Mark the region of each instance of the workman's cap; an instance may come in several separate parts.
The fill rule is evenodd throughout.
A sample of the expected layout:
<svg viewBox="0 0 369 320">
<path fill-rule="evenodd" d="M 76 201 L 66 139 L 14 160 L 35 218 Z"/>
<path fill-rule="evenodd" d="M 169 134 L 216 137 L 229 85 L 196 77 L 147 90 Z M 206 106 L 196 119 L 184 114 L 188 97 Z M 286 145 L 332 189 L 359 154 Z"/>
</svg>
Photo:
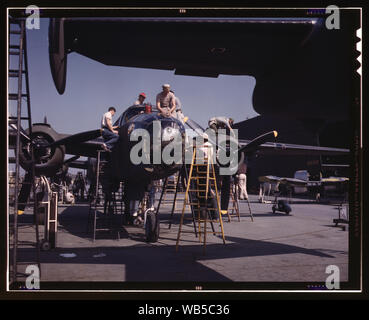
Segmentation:
<svg viewBox="0 0 369 320">
<path fill-rule="evenodd" d="M 166 88 L 170 88 L 170 85 L 168 84 L 163 84 L 163 86 L 161 87 Z"/>
<path fill-rule="evenodd" d="M 143 92 L 138 95 L 141 96 L 142 96 L 146 98 L 145 92 L 144 94 Z"/>
</svg>

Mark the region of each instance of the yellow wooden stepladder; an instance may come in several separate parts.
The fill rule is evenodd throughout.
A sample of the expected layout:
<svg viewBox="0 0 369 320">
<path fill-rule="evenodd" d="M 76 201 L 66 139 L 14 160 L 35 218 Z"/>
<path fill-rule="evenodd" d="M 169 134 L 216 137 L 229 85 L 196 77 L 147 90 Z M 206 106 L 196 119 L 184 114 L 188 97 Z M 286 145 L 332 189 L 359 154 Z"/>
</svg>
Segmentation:
<svg viewBox="0 0 369 320">
<path fill-rule="evenodd" d="M 194 147 L 192 159 L 189 176 L 186 189 L 178 233 L 176 245 L 176 250 L 178 251 L 179 244 L 184 218 L 185 210 L 187 205 L 193 206 L 196 221 L 198 225 L 198 229 L 199 241 L 202 242 L 202 234 L 203 236 L 204 254 L 206 247 L 206 237 L 207 233 L 217 234 L 221 234 L 224 245 L 225 243 L 225 239 L 220 202 L 216 179 L 214 164 L 212 160 L 212 145 L 205 145 L 200 148 Z M 221 231 L 214 231 L 213 222 L 219 222 Z M 203 158 L 198 157 L 198 153 L 197 149 L 205 150 Z M 209 206 L 208 200 L 213 200 L 213 207 Z M 208 221 L 212 227 L 212 231 L 208 231 Z M 188 196 L 190 192 L 196 195 L 193 197 Z M 191 202 L 191 198 L 196 198 L 196 201 Z"/>
<path fill-rule="evenodd" d="M 231 218 L 233 217 L 237 217 L 239 222 L 240 222 L 240 215 L 239 204 L 237 195 L 236 191 L 236 187 L 233 181 L 230 185 L 230 189 L 231 201 L 232 206 L 231 208 L 227 210 L 228 222 L 231 222 Z"/>
</svg>

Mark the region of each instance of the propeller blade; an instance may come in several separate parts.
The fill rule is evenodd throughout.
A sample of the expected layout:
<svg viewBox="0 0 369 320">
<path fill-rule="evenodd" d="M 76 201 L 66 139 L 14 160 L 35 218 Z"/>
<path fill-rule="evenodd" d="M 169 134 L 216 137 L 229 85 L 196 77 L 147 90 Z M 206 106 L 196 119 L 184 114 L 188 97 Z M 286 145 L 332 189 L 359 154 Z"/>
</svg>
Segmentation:
<svg viewBox="0 0 369 320">
<path fill-rule="evenodd" d="M 259 136 L 243 147 L 238 150 L 239 153 L 244 152 L 246 156 L 247 155 L 250 154 L 256 151 L 260 145 L 266 142 L 276 138 L 278 134 L 277 131 L 273 131 L 269 132 Z"/>
<path fill-rule="evenodd" d="M 74 156 L 64 161 L 63 165 L 64 163 L 64 165 L 69 164 L 69 163 L 74 161 L 80 158 L 80 157 L 81 156 L 78 155 Z"/>
<path fill-rule="evenodd" d="M 203 137 L 204 137 L 205 132 L 206 133 L 204 128 L 196 122 L 193 120 L 186 117 L 187 118 L 185 122 L 185 124 L 186 124 L 199 135 Z M 207 140 L 218 148 L 224 151 L 226 151 L 223 147 L 218 144 L 217 143 L 217 142 L 212 139 L 207 135 Z"/>
<path fill-rule="evenodd" d="M 97 138 L 101 136 L 101 129 L 96 129 L 98 130 L 94 130 L 83 132 L 66 137 L 61 139 L 54 142 L 49 145 L 51 147 L 62 145 L 71 144 L 76 144 L 88 141 Z"/>
<path fill-rule="evenodd" d="M 27 134 L 25 130 L 24 130 L 21 126 L 19 131 L 23 138 L 24 137 L 26 140 L 31 141 L 30 137 Z M 13 130 L 18 131 L 18 129 L 16 125 L 14 124 L 9 124 L 9 125 Z"/>
<path fill-rule="evenodd" d="M 22 214 L 24 211 L 30 195 L 32 186 L 32 174 L 29 172 L 27 172 L 24 177 L 24 178 L 18 197 L 18 214 Z"/>
<path fill-rule="evenodd" d="M 187 118 L 185 122 L 185 124 L 193 130 L 198 134 L 202 136 L 205 131 L 200 125 L 193 120 L 186 117 Z"/>
</svg>

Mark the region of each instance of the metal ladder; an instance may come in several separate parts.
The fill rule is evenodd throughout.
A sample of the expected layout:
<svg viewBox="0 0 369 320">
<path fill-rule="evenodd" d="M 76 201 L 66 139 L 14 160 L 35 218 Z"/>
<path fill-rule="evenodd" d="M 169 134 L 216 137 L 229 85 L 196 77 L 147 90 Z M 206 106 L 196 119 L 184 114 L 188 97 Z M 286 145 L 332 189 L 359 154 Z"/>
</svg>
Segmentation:
<svg viewBox="0 0 369 320">
<path fill-rule="evenodd" d="M 121 182 L 117 192 L 112 192 L 111 197 L 111 203 L 107 204 L 104 195 L 102 188 L 101 181 L 101 175 L 104 174 L 104 163 L 101 158 L 101 154 L 106 152 L 98 150 L 97 153 L 97 159 L 95 192 L 94 196 L 90 201 L 88 217 L 87 228 L 87 233 L 89 233 L 89 228 L 92 221 L 93 242 L 96 240 L 96 231 L 101 230 L 97 228 L 98 214 L 99 210 L 108 210 L 104 214 L 105 218 L 107 218 L 109 226 L 108 228 L 110 232 L 117 231 L 117 239 L 120 240 L 120 230 L 119 228 L 115 230 L 113 220 L 114 216 L 118 215 L 122 216 L 124 208 L 123 203 L 123 187 Z M 114 212 L 109 212 L 109 207 L 108 209 L 106 205 L 112 206 Z"/>
<path fill-rule="evenodd" d="M 160 197 L 160 204 L 166 205 L 167 204 L 171 204 L 173 203 L 173 199 L 170 197 L 168 197 L 169 193 L 173 195 L 176 191 L 176 187 L 179 179 L 179 176 L 176 174 L 173 175 L 169 177 L 166 177 L 163 183 L 161 196 Z M 171 178 L 172 176 L 172 180 Z"/>
<path fill-rule="evenodd" d="M 32 138 L 32 125 L 31 112 L 30 95 L 28 71 L 27 46 L 25 24 L 25 19 L 16 19 L 9 16 L 9 45 L 8 50 L 9 57 L 8 64 L 8 79 L 17 78 L 16 91 L 8 94 L 8 113 L 11 106 L 11 101 L 17 101 L 16 114 L 8 116 L 8 124 L 10 129 L 9 134 L 13 134 L 16 138 L 15 155 L 15 175 L 14 194 L 15 198 L 14 201 L 13 240 L 13 251 L 11 277 L 12 283 L 16 284 L 18 277 L 18 258 L 17 254 L 19 241 L 18 236 L 18 222 L 19 207 L 25 207 L 28 203 L 20 203 L 18 200 L 20 182 L 20 162 L 19 162 L 21 139 L 28 139 Z M 32 187 L 35 196 L 35 167 L 32 143 L 30 143 L 31 167 L 26 175 L 27 179 L 21 183 L 27 188 Z M 35 217 L 36 235 L 37 261 L 40 276 L 41 276 L 40 255 L 40 245 L 38 223 Z M 27 116 L 22 116 L 22 99 L 26 99 L 27 107 Z M 22 130 L 22 121 L 27 121 L 29 130 L 28 134 Z M 37 205 L 37 201 L 34 201 L 34 216 L 36 216 L 38 210 Z M 10 67 L 16 58 L 18 58 L 17 67 Z M 23 94 L 23 78 L 25 81 L 25 86 L 26 92 Z"/>
<path fill-rule="evenodd" d="M 206 156 L 212 153 L 212 145 L 205 145 L 199 148 L 195 146 L 194 149 L 187 186 L 186 190 L 185 199 L 182 210 L 176 245 L 176 249 L 178 252 L 179 243 L 183 225 L 186 205 L 190 205 L 193 209 L 195 213 L 195 217 L 198 227 L 199 241 L 202 242 L 202 234 L 203 236 L 203 249 L 205 254 L 206 246 L 206 235 L 209 233 L 221 235 L 224 244 L 225 244 L 225 240 L 221 208 L 215 172 L 214 164 L 212 160 L 212 156 Z M 201 158 L 197 156 L 197 149 L 209 149 L 205 153 L 205 157 Z M 213 222 L 219 222 L 220 226 L 220 231 L 214 231 Z M 209 206 L 208 200 L 215 201 L 215 205 Z M 212 231 L 207 230 L 208 222 L 212 226 Z M 190 196 L 191 192 L 195 197 Z"/>
<path fill-rule="evenodd" d="M 186 163 L 184 163 L 181 170 L 178 174 L 177 184 L 176 185 L 174 197 L 172 206 L 168 229 L 171 229 L 173 218 L 174 213 L 176 209 L 177 203 L 178 201 L 182 201 L 182 204 L 185 200 L 186 190 L 184 192 L 183 191 L 184 197 L 179 199 L 178 195 L 183 192 L 179 191 L 179 183 L 180 185 L 182 179 L 184 179 L 185 187 L 187 186 L 189 179 L 188 167 Z M 197 231 L 195 217 L 195 211 L 193 207 L 194 206 L 190 206 L 194 228 L 195 235 L 197 238 Z M 191 203 L 192 201 L 193 203 L 193 199 L 191 191 L 188 196 Z"/>
</svg>

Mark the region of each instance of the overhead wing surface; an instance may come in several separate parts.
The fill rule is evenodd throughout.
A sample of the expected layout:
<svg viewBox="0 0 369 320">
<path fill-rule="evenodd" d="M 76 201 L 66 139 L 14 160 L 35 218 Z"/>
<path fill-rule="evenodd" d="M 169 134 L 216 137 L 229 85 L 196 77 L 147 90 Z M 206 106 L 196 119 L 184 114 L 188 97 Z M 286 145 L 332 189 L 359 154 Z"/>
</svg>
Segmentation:
<svg viewBox="0 0 369 320">
<path fill-rule="evenodd" d="M 176 74 L 197 76 L 216 77 L 220 74 L 237 75 L 250 75 L 257 76 L 262 74 L 275 62 L 288 56 L 310 36 L 316 24 L 317 19 L 313 18 L 172 18 L 165 17 L 159 18 L 150 17 L 132 18 L 128 17 L 110 18 L 106 17 L 92 18 L 83 17 L 75 18 L 54 18 L 50 20 L 49 35 L 49 46 L 51 67 L 54 81 L 60 95 L 64 92 L 65 88 L 67 60 L 67 53 L 75 52 L 107 65 L 174 70 Z"/>
<path fill-rule="evenodd" d="M 309 155 L 313 156 L 320 155 L 347 155 L 350 153 L 350 149 L 336 148 L 316 146 L 302 145 L 282 143 L 267 142 L 260 145 L 258 151 L 259 154 L 264 155 L 296 155 L 294 156 L 303 155 Z M 239 140 L 240 145 L 244 146 L 251 142 L 249 140 Z"/>
</svg>

